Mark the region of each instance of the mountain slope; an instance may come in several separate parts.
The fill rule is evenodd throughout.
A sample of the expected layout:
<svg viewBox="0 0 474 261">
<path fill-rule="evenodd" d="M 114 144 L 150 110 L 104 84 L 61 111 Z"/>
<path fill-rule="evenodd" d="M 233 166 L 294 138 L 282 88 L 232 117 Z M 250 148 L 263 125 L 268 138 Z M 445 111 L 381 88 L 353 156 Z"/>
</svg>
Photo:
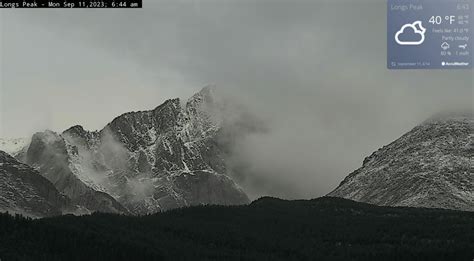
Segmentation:
<svg viewBox="0 0 474 261">
<path fill-rule="evenodd" d="M 0 151 L 0 211 L 8 211 L 11 213 L 17 213 L 32 217 L 39 217 L 59 215 L 72 209 L 68 198 L 60 194 L 56 188 L 47 180 L 41 176 L 38 172 L 25 164 L 21 163 L 3 151 Z"/>
<path fill-rule="evenodd" d="M 378 150 L 364 160 L 363 166 L 347 176 L 336 189 L 327 195 L 340 197 L 373 204 L 391 206 L 405 206 L 454 209 L 474 211 L 474 120 L 472 114 L 435 117 L 416 127 L 392 143 Z"/>
</svg>

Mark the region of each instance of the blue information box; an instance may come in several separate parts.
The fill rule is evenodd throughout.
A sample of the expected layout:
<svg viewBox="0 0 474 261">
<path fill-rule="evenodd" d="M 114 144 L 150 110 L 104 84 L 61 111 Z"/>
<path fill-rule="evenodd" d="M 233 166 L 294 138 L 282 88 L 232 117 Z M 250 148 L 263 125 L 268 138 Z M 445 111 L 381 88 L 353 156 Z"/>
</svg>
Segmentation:
<svg viewBox="0 0 474 261">
<path fill-rule="evenodd" d="M 473 21 L 474 0 L 388 0 L 387 27 L 387 65 L 389 69 L 471 69 L 473 61 L 472 50 Z"/>
</svg>

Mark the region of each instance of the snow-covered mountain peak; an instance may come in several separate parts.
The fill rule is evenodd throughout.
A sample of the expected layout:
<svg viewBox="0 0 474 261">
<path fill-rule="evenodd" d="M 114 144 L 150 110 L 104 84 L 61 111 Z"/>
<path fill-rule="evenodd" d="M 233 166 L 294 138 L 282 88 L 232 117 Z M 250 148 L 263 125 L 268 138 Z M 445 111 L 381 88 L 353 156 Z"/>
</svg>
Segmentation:
<svg viewBox="0 0 474 261">
<path fill-rule="evenodd" d="M 187 107 L 194 107 L 199 104 L 212 104 L 216 101 L 216 96 L 215 92 L 216 86 L 214 85 L 208 85 L 195 94 L 187 100 Z"/>
<path fill-rule="evenodd" d="M 201 204 L 242 204 L 248 202 L 248 198 L 227 174 L 223 151 L 218 142 L 218 131 L 222 126 L 218 107 L 211 87 L 206 87 L 194 95 L 183 106 L 179 99 L 169 99 L 154 109 L 146 111 L 129 112 L 116 117 L 100 131 L 91 132 L 78 125 L 72 127 L 59 134 L 48 131 L 36 134 L 26 156 L 26 161 L 37 168 L 42 175 L 50 180 L 59 190 L 67 195 L 74 201 L 90 210 L 105 207 L 105 211 L 122 211 L 119 203 L 132 213 L 143 214 L 177 207 Z M 87 195 L 87 201 L 82 201 L 83 195 Z M 103 206 L 101 202 L 106 202 L 108 206 Z M 113 197 L 118 203 L 113 200 L 109 195 Z"/>
</svg>

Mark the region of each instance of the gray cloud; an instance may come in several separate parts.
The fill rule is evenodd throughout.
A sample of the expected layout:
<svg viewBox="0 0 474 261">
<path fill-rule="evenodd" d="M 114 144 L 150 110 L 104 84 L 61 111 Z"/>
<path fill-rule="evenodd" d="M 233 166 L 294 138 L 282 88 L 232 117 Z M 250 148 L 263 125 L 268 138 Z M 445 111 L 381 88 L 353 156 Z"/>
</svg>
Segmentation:
<svg viewBox="0 0 474 261">
<path fill-rule="evenodd" d="M 224 92 L 240 100 L 245 106 L 267 122 L 272 131 L 246 137 L 235 149 L 237 163 L 245 166 L 255 177 L 245 181 L 246 188 L 255 196 L 266 194 L 289 197 L 314 197 L 330 192 L 347 173 L 360 166 L 363 158 L 379 147 L 395 139 L 426 118 L 439 111 L 464 107 L 472 108 L 473 92 L 473 70 L 455 71 L 390 71 L 386 69 L 386 3 L 382 1 L 161 1 L 146 3 L 143 10 L 60 10 L 2 11 L 2 44 L 2 85 L 0 134 L 8 136 L 43 128 L 63 129 L 75 124 L 82 124 L 91 129 L 99 129 L 115 116 L 125 111 L 153 108 L 167 98 L 189 96 L 202 86 L 212 82 Z"/>
</svg>

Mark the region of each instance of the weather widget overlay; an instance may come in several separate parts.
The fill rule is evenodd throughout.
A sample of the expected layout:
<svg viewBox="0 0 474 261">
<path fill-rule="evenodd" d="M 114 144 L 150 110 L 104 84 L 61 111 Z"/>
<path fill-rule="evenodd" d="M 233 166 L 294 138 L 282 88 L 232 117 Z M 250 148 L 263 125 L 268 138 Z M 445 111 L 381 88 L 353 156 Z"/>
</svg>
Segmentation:
<svg viewBox="0 0 474 261">
<path fill-rule="evenodd" d="M 472 50 L 473 20 L 474 0 L 388 0 L 387 47 L 388 58 L 387 63 L 389 69 L 471 69 L 473 61 Z"/>
</svg>

